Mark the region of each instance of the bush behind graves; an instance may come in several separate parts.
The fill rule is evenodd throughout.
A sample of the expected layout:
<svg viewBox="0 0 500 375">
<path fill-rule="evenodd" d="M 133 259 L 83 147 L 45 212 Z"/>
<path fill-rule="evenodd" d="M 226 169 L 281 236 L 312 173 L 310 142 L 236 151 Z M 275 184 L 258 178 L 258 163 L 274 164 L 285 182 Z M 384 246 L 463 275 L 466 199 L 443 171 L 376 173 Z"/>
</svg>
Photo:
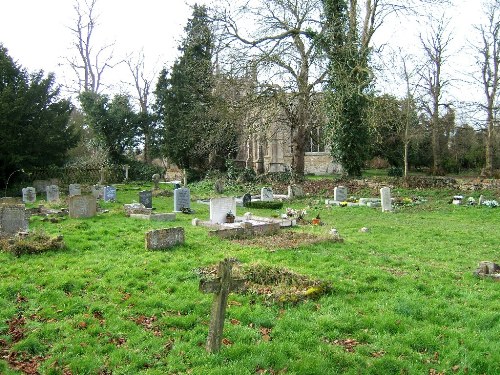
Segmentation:
<svg viewBox="0 0 500 375">
<path fill-rule="evenodd" d="M 263 209 L 271 209 L 275 210 L 280 209 L 283 207 L 283 202 L 279 201 L 252 201 L 248 203 L 247 203 L 246 207 L 248 208 Z"/>
</svg>

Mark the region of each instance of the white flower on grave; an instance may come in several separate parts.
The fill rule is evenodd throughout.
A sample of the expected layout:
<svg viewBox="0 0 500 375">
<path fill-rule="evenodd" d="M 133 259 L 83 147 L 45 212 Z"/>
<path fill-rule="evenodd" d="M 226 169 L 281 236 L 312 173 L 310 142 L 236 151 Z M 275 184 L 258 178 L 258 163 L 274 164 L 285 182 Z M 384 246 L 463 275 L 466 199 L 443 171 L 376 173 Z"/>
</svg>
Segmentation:
<svg viewBox="0 0 500 375">
<path fill-rule="evenodd" d="M 499 203 L 495 200 L 487 200 L 483 202 L 483 205 L 488 206 L 486 207 L 494 208 L 499 206 Z"/>
<path fill-rule="evenodd" d="M 474 197 L 469 197 L 467 201 L 469 205 L 475 205 L 476 203 L 476 201 Z"/>
</svg>

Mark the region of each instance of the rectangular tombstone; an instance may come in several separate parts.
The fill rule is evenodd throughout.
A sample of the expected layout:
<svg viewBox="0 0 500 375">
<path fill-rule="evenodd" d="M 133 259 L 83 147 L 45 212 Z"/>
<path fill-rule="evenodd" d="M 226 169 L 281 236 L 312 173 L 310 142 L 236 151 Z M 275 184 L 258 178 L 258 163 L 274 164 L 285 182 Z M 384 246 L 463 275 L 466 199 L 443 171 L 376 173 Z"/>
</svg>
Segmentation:
<svg viewBox="0 0 500 375">
<path fill-rule="evenodd" d="M 102 199 L 104 196 L 104 186 L 97 184 L 96 185 L 92 185 L 91 190 L 91 194 L 97 199 Z"/>
<path fill-rule="evenodd" d="M 177 245 L 185 242 L 184 227 L 175 227 L 173 228 L 167 228 L 163 229 L 153 230 L 146 232 L 145 243 L 146 249 L 151 250 L 156 250 L 167 249 Z"/>
<path fill-rule="evenodd" d="M 274 197 L 272 188 L 264 187 L 261 190 L 261 201 L 273 201 Z"/>
<path fill-rule="evenodd" d="M 348 196 L 348 191 L 347 187 L 342 186 L 338 186 L 334 188 L 334 200 L 340 202 L 344 202 L 347 200 Z"/>
<path fill-rule="evenodd" d="M 289 185 L 288 188 L 288 196 L 290 199 L 297 198 L 304 196 L 304 194 L 303 187 L 300 185 Z"/>
<path fill-rule="evenodd" d="M 47 202 L 55 202 L 59 201 L 60 197 L 59 196 L 59 187 L 56 185 L 50 185 L 46 187 L 46 198 Z"/>
<path fill-rule="evenodd" d="M 190 208 L 190 192 L 189 188 L 179 188 L 174 190 L 174 212 L 181 212 L 183 207 L 184 208 Z"/>
<path fill-rule="evenodd" d="M 34 203 L 36 200 L 36 189 L 33 187 L 27 187 L 22 189 L 22 199 L 24 203 Z"/>
<path fill-rule="evenodd" d="M 95 197 L 91 195 L 76 195 L 69 198 L 69 214 L 70 218 L 87 218 L 92 217 L 96 215 L 97 207 L 97 202 Z"/>
<path fill-rule="evenodd" d="M 36 190 L 36 192 L 41 193 L 42 193 L 46 192 L 46 188 L 51 185 L 54 184 L 49 180 L 37 180 L 33 181 L 33 186 Z"/>
<path fill-rule="evenodd" d="M 382 211 L 384 212 L 388 212 L 392 211 L 391 191 L 389 187 L 384 187 L 380 189 Z"/>
<path fill-rule="evenodd" d="M 0 237 L 10 237 L 20 232 L 26 232 L 28 229 L 28 218 L 26 210 L 24 204 L 0 204 Z"/>
<path fill-rule="evenodd" d="M 210 199 L 210 220 L 213 224 L 217 223 L 221 224 L 226 222 L 226 216 L 230 211 L 234 215 L 236 215 L 236 199 L 233 197 L 224 197 L 220 198 L 214 198 Z"/>
<path fill-rule="evenodd" d="M 151 208 L 153 207 L 152 203 L 152 199 L 153 195 L 152 196 L 152 191 L 149 190 L 139 191 L 139 203 L 145 206 L 145 208 Z"/>
<path fill-rule="evenodd" d="M 110 186 L 105 186 L 104 189 L 103 197 L 105 202 L 117 201 L 116 200 L 116 187 Z"/>
<path fill-rule="evenodd" d="M 81 185 L 79 184 L 70 184 L 69 187 L 69 195 L 70 197 L 78 195 L 81 195 Z"/>
</svg>

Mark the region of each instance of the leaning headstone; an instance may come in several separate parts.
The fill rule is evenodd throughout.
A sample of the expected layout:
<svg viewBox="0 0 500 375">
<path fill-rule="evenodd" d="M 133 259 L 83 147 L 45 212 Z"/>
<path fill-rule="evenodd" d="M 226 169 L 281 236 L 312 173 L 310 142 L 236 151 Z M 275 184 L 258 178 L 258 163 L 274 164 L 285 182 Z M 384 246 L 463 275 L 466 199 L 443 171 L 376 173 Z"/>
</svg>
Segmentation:
<svg viewBox="0 0 500 375">
<path fill-rule="evenodd" d="M 178 188 L 173 191 L 174 199 L 174 212 L 182 212 L 182 209 L 190 209 L 190 192 L 189 188 Z"/>
<path fill-rule="evenodd" d="M 183 227 L 175 227 L 173 228 L 169 228 L 163 229 L 153 230 L 146 232 L 146 249 L 151 250 L 157 250 L 166 249 L 170 248 L 179 244 L 183 244 L 185 240 L 184 229 Z"/>
<path fill-rule="evenodd" d="M 152 179 L 152 180 L 154 184 L 154 189 L 157 190 L 159 189 L 160 175 L 158 174 L 153 174 Z"/>
<path fill-rule="evenodd" d="M 59 187 L 56 185 L 48 185 L 46 189 L 46 198 L 47 202 L 55 202 L 59 201 Z"/>
<path fill-rule="evenodd" d="M 226 217 L 229 212 L 235 215 L 236 211 L 236 201 L 234 197 L 224 197 L 220 198 L 214 198 L 210 199 L 210 221 L 214 224 L 218 223 L 219 224 L 226 223 Z"/>
<path fill-rule="evenodd" d="M 139 192 L 139 202 L 147 208 L 151 208 L 153 207 L 152 203 L 152 199 L 153 195 L 152 196 L 152 191 L 148 190 L 144 190 Z"/>
<path fill-rule="evenodd" d="M 27 187 L 22 189 L 22 199 L 24 203 L 34 203 L 36 200 L 36 189 L 33 187 Z"/>
<path fill-rule="evenodd" d="M 290 199 L 302 197 L 304 194 L 303 187 L 299 185 L 289 185 L 288 188 L 288 196 Z"/>
<path fill-rule="evenodd" d="M 69 187 L 69 195 L 70 197 L 78 195 L 81 195 L 81 185 L 79 184 L 70 184 Z"/>
<path fill-rule="evenodd" d="M 232 267 L 235 260 L 233 259 L 226 259 L 219 263 L 217 280 L 200 280 L 199 288 L 202 293 L 214 293 L 214 298 L 211 311 L 211 317 L 206 347 L 207 352 L 212 353 L 216 352 L 220 349 L 222 342 L 225 313 L 227 305 L 227 301 L 229 293 L 243 288 L 245 280 L 241 279 L 234 279 L 232 276 Z"/>
<path fill-rule="evenodd" d="M 274 197 L 272 188 L 264 187 L 261 190 L 261 201 L 273 201 Z"/>
<path fill-rule="evenodd" d="M 343 202 L 345 202 L 347 199 L 348 195 L 348 191 L 347 187 L 343 186 L 338 186 L 334 188 L 334 201 Z"/>
<path fill-rule="evenodd" d="M 389 187 L 384 187 L 380 189 L 382 211 L 384 212 L 388 212 L 392 211 L 393 207 L 392 209 L 391 191 Z"/>
<path fill-rule="evenodd" d="M 242 203 L 244 207 L 247 207 L 251 202 L 252 198 L 251 194 L 248 193 L 246 194 L 242 197 Z"/>
<path fill-rule="evenodd" d="M 0 237 L 10 237 L 20 232 L 26 232 L 28 229 L 28 220 L 27 215 L 24 204 L 0 204 Z"/>
<path fill-rule="evenodd" d="M 69 214 L 70 218 L 87 218 L 92 217 L 96 215 L 97 204 L 95 196 L 89 195 L 76 195 L 69 198 Z"/>
<path fill-rule="evenodd" d="M 104 201 L 107 202 L 116 201 L 116 187 L 112 186 L 107 186 L 105 187 L 104 188 Z"/>
<path fill-rule="evenodd" d="M 102 199 L 104 196 L 104 187 L 101 185 L 97 184 L 91 186 L 91 194 L 97 199 Z"/>
</svg>

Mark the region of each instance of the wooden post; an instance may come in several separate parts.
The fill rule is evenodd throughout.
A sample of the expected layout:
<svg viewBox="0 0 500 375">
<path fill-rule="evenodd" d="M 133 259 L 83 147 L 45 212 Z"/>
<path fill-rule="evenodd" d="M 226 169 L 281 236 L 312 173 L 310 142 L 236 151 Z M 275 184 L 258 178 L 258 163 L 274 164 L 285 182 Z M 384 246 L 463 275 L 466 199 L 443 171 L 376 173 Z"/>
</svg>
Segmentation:
<svg viewBox="0 0 500 375">
<path fill-rule="evenodd" d="M 206 347 L 207 352 L 212 353 L 217 352 L 221 346 L 224 322 L 228 296 L 230 292 L 242 289 L 245 280 L 239 279 L 232 279 L 232 267 L 235 260 L 233 259 L 226 259 L 219 263 L 218 278 L 212 281 L 208 280 L 200 280 L 199 290 L 205 293 L 215 293 L 211 311 L 211 317 Z"/>
</svg>

